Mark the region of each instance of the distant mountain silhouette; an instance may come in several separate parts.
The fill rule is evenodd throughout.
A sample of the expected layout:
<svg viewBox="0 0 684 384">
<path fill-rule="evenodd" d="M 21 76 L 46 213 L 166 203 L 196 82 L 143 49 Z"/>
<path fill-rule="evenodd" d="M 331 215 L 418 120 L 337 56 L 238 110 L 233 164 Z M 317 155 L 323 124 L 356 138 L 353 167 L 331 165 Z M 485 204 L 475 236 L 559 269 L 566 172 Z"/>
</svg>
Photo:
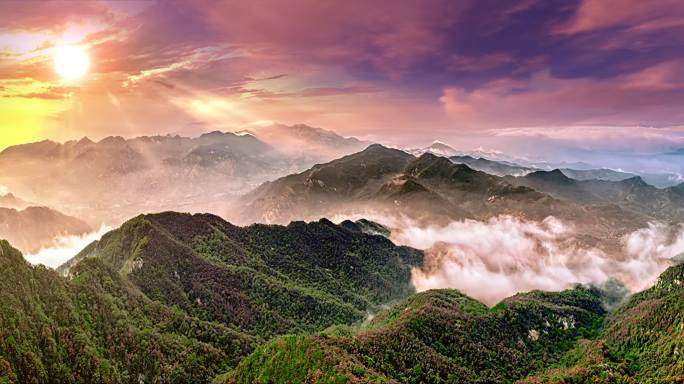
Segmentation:
<svg viewBox="0 0 684 384">
<path fill-rule="evenodd" d="M 58 236 L 75 235 L 82 235 L 92 231 L 90 226 L 77 218 L 65 215 L 48 207 L 27 207 L 20 210 L 0 207 L 0 238 L 8 240 L 25 252 L 35 252 L 42 248 L 51 246 Z"/>
<path fill-rule="evenodd" d="M 276 126 L 259 132 L 270 139 L 270 144 L 251 134 L 237 134 L 217 131 L 207 132 L 193 138 L 177 136 L 146 136 L 128 139 L 120 137 L 108 137 L 96 142 L 88 138 L 64 143 L 44 141 L 10 147 L 0 152 L 0 185 L 7 185 L 14 192 L 31 196 L 42 204 L 69 211 L 91 222 L 104 222 L 117 224 L 141 212 L 158 211 L 170 209 L 223 212 L 232 198 L 253 188 L 264 181 L 307 168 L 320 161 L 326 161 L 357 150 L 366 146 L 355 138 L 345 138 L 331 132 L 302 125 L 291 126 Z"/>
</svg>

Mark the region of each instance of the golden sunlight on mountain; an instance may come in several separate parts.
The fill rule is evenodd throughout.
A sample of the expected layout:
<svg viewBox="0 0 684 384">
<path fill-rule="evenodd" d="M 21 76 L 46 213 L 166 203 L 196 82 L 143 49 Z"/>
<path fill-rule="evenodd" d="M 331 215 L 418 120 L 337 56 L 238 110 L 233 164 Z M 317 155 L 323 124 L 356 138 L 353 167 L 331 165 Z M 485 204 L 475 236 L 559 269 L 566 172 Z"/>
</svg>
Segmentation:
<svg viewBox="0 0 684 384">
<path fill-rule="evenodd" d="M 55 70 L 60 77 L 65 80 L 77 80 L 83 77 L 87 72 L 90 65 L 90 60 L 88 55 L 84 48 L 79 46 L 61 46 L 56 48 L 54 62 Z"/>
</svg>

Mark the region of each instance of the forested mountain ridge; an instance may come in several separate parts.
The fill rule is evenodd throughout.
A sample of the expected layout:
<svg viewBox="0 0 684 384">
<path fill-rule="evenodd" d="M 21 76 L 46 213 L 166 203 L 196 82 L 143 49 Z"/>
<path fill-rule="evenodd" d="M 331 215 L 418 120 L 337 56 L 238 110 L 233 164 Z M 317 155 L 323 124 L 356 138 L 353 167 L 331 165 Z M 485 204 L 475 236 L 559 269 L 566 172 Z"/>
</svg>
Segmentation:
<svg viewBox="0 0 684 384">
<path fill-rule="evenodd" d="M 149 297 L 169 305 L 175 305 L 203 319 L 228 323 L 262 336 L 298 331 L 309 331 L 340 323 L 349 323 L 363 319 L 374 306 L 408 295 L 414 291 L 409 282 L 411 267 L 422 264 L 422 253 L 405 247 L 397 247 L 384 237 L 369 235 L 338 226 L 324 219 L 313 223 L 294 222 L 285 227 L 260 225 L 237 227 L 216 216 L 167 213 L 139 216 L 88 247 L 72 261 L 59 270 L 66 271 L 81 259 L 94 256 L 111 264 Z"/>
<path fill-rule="evenodd" d="M 275 340 L 260 348 L 217 382 L 234 383 L 275 382 L 357 382 L 362 383 L 381 382 L 404 383 L 510 383 L 552 363 L 573 346 L 576 338 L 593 336 L 605 313 L 601 304 L 602 294 L 598 289 L 578 287 L 572 290 L 556 293 L 533 292 L 516 295 L 490 308 L 454 290 L 435 290 L 419 293 L 378 314 L 368 325 L 357 331 L 350 329 L 333 329 L 316 336 L 290 336 Z M 308 360 L 310 353 L 320 358 Z"/>
<path fill-rule="evenodd" d="M 583 341 L 565 355 L 554 368 L 536 375 L 524 381 L 525 384 L 551 383 L 555 384 L 572 383 L 584 384 L 595 383 L 680 383 L 684 381 L 684 358 L 682 354 L 684 346 L 684 265 L 680 264 L 669 268 L 660 277 L 654 286 L 633 296 L 609 315 L 606 320 L 599 338 L 591 341 Z"/>
<path fill-rule="evenodd" d="M 383 236 L 366 234 L 359 227 L 349 229 L 324 220 L 311 223 L 295 222 L 286 227 L 260 225 L 236 227 L 213 215 L 193 215 L 168 212 L 162 214 L 138 216 L 85 249 L 79 256 L 60 270 L 65 277 L 43 267 L 30 267 L 8 242 L 2 242 L 0 309 L 0 382 L 25 383 L 58 382 L 99 382 L 126 383 L 209 382 L 216 375 L 228 370 L 257 345 L 273 336 L 290 332 L 315 332 L 335 324 L 349 324 L 361 321 L 382 304 L 405 297 L 415 291 L 410 283 L 411 267 L 422 263 L 422 253 L 406 247 L 397 247 Z"/>
<path fill-rule="evenodd" d="M 556 294 L 537 291 L 515 295 L 490 308 L 454 290 L 435 290 L 419 293 L 378 314 L 369 324 L 358 328 L 337 327 L 313 336 L 284 336 L 258 348 L 235 369 L 217 379 L 216 383 L 290 382 L 355 383 L 445 383 L 594 384 L 681 383 L 684 379 L 684 359 L 680 356 L 684 343 L 684 306 L 681 299 L 684 291 L 684 266 L 678 264 L 664 272 L 654 287 L 634 295 L 608 313 L 605 305 L 619 299 L 615 286 L 599 288 L 579 286 Z"/>
</svg>

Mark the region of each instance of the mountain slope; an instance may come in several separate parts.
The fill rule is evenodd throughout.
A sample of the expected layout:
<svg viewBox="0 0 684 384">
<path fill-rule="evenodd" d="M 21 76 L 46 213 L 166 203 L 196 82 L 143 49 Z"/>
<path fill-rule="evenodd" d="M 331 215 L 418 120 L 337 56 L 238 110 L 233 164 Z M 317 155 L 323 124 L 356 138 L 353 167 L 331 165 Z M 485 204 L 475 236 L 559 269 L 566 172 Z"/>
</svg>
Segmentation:
<svg viewBox="0 0 684 384">
<path fill-rule="evenodd" d="M 148 299 L 106 264 L 97 259 L 86 260 L 73 270 L 72 278 L 68 280 L 41 266 L 31 267 L 23 259 L 22 255 L 5 241 L 0 241 L 0 360 L 0 383 L 93 383 L 166 382 L 206 382 L 206 378 L 233 366 L 239 357 L 252 350 L 253 337 L 218 323 L 211 323 L 189 316 L 181 310 L 163 306 Z"/>
<path fill-rule="evenodd" d="M 659 220 L 672 223 L 678 223 L 684 221 L 684 195 L 678 187 L 671 187 L 660 189 L 647 184 L 639 177 L 633 177 L 619 181 L 591 180 L 580 181 L 569 178 L 560 170 L 552 171 L 539 171 L 531 173 L 523 177 L 508 177 L 507 180 L 513 184 L 529 187 L 567 201 L 582 204 L 603 205 L 608 204 L 617 206 L 626 211 L 635 213 L 652 220 Z"/>
<path fill-rule="evenodd" d="M 611 252 L 620 248 L 619 239 L 626 234 L 646 225 L 650 217 L 606 201 L 599 204 L 591 204 L 578 200 L 566 200 L 524 185 L 518 179 L 510 177 L 504 178 L 474 170 L 463 164 L 456 164 L 446 158 L 426 153 L 417 158 L 401 151 L 373 144 L 364 151 L 324 164 L 320 164 L 302 173 L 288 176 L 265 184 L 243 197 L 240 203 L 240 216 L 236 220 L 244 222 L 268 222 L 279 223 L 302 219 L 307 220 L 319 217 L 376 216 L 403 220 L 407 218 L 418 224 L 431 225 L 466 219 L 484 220 L 501 215 L 511 215 L 528 220 L 540 221 L 552 215 L 577 229 L 579 238 L 590 246 L 599 246 L 603 239 L 609 239 L 607 246 Z M 558 177 L 571 180 L 558 171 Z"/>
<path fill-rule="evenodd" d="M 556 293 L 533 292 L 514 296 L 491 309 L 455 290 L 434 290 L 415 295 L 376 316 L 367 327 L 354 334 L 353 330 L 333 329 L 319 336 L 303 337 L 288 337 L 274 341 L 258 349 L 234 370 L 216 381 L 230 383 L 275 382 L 314 382 L 323 372 L 323 382 L 500 383 L 511 382 L 555 361 L 567 350 L 571 348 L 576 337 L 591 335 L 604 314 L 600 291 L 579 287 L 573 290 Z M 310 353 L 319 358 L 304 360 Z"/>
<path fill-rule="evenodd" d="M 149 297 L 168 305 L 176 306 L 203 319 L 234 325 L 248 332 L 265 337 L 288 332 L 317 330 L 338 323 L 351 323 L 365 318 L 366 312 L 381 304 L 410 294 L 413 290 L 410 284 L 411 267 L 422 264 L 422 253 L 405 247 L 396 247 L 386 238 L 349 230 L 325 220 L 310 223 L 294 222 L 286 227 L 257 225 L 246 227 L 236 227 L 213 215 L 193 215 L 168 213 L 136 217 L 90 246 L 59 270 L 66 273 L 83 258 L 96 257 L 110 264 Z"/>
<path fill-rule="evenodd" d="M 586 341 L 570 352 L 561 360 L 561 366 L 527 379 L 525 383 L 535 384 L 542 383 L 676 383 L 684 381 L 684 360 L 681 355 L 684 345 L 684 306 L 682 302 L 684 291 L 684 265 L 672 266 L 661 275 L 655 286 L 632 297 L 607 318 L 601 337 L 593 342 Z"/>
<path fill-rule="evenodd" d="M 35 252 L 41 248 L 52 245 L 56 237 L 68 235 L 81 235 L 92 231 L 89 225 L 78 219 L 46 207 L 30 207 L 20 210 L 0 207 L 0 237 L 8 240 L 25 252 Z"/>
<path fill-rule="evenodd" d="M 678 383 L 684 380 L 684 361 L 681 356 L 684 340 L 682 293 L 684 289 L 684 265 L 669 267 L 652 288 L 634 295 L 607 315 L 602 304 L 614 296 L 611 288 L 602 289 L 581 287 L 557 293 L 533 292 L 515 295 L 490 309 L 454 290 L 435 290 L 417 294 L 380 313 L 366 326 L 356 329 L 336 327 L 316 336 L 289 336 L 275 340 L 257 349 L 234 369 L 218 379 L 216 383 L 297 382 L 485 383 L 554 384 L 613 383 L 617 384 L 656 383 Z"/>
</svg>

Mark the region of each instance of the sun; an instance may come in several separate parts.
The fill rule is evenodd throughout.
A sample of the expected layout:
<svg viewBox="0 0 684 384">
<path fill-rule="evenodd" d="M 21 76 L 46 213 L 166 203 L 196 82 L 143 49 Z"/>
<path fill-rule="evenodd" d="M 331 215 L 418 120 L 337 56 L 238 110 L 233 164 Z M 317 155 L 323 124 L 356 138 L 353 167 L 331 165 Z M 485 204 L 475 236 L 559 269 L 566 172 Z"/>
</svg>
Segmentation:
<svg viewBox="0 0 684 384">
<path fill-rule="evenodd" d="M 54 62 L 56 72 L 63 80 L 77 80 L 83 77 L 87 72 L 90 65 L 90 60 L 86 51 L 83 47 L 77 46 L 60 46 L 56 48 Z"/>
</svg>

